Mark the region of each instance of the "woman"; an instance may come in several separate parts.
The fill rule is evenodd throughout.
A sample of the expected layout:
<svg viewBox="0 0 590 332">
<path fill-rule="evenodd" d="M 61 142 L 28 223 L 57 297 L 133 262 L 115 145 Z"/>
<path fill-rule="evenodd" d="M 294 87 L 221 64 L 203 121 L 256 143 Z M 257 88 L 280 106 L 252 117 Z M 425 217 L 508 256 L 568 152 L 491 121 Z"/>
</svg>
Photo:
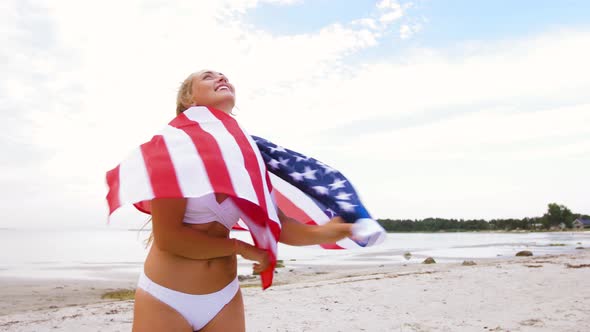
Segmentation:
<svg viewBox="0 0 590 332">
<path fill-rule="evenodd" d="M 245 331 L 245 323 L 243 302 L 237 279 L 237 255 L 254 262 L 254 273 L 266 270 L 270 263 L 269 253 L 245 242 L 229 238 L 230 230 L 238 220 L 240 213 L 234 202 L 225 194 L 217 194 L 194 198 L 155 199 L 150 202 L 153 227 L 153 243 L 145 262 L 144 271 L 140 278 L 135 299 L 133 331 Z M 235 104 L 235 89 L 223 74 L 209 70 L 205 70 L 190 75 L 181 85 L 177 99 L 177 115 L 194 106 L 208 106 L 230 114 Z M 290 245 L 308 245 L 334 242 L 351 235 L 351 224 L 343 223 L 339 217 L 321 226 L 308 226 L 291 219 L 278 210 L 282 230 L 278 241 Z"/>
</svg>

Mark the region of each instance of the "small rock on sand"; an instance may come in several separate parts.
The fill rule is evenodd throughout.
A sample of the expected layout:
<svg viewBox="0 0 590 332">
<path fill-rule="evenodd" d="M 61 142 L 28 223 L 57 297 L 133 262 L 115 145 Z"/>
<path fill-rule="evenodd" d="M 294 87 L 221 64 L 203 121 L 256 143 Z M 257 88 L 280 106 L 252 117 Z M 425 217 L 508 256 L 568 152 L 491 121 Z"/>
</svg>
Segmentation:
<svg viewBox="0 0 590 332">
<path fill-rule="evenodd" d="M 249 280 L 256 279 L 256 276 L 254 275 L 238 275 L 238 280 L 240 281 L 244 281 Z"/>
<path fill-rule="evenodd" d="M 533 256 L 533 253 L 530 251 L 524 250 L 526 251 L 521 251 L 517 253 L 516 252 L 516 256 L 525 256 L 523 257 Z"/>
<path fill-rule="evenodd" d="M 426 258 L 423 262 L 423 264 L 433 264 L 437 262 L 431 257 Z"/>
<path fill-rule="evenodd" d="M 477 264 L 473 261 L 469 261 L 465 260 L 467 261 L 463 261 L 462 265 L 465 266 L 472 266 Z"/>
</svg>

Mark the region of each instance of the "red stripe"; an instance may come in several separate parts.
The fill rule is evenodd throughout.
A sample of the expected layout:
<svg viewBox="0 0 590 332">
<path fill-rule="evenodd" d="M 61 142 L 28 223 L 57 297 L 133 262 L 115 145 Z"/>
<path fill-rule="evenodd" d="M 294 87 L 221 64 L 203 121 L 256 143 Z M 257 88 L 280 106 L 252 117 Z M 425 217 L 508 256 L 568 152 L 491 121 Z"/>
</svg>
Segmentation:
<svg viewBox="0 0 590 332">
<path fill-rule="evenodd" d="M 317 225 L 317 223 L 302 209 L 295 204 L 277 189 L 273 192 L 275 193 L 275 197 L 278 207 L 288 216 L 296 220 L 301 223 Z"/>
<path fill-rule="evenodd" d="M 148 214 L 151 214 L 151 200 L 146 200 L 144 201 L 143 201 L 136 203 L 133 204 L 135 208 L 141 212 Z"/>
<path fill-rule="evenodd" d="M 256 205 L 244 199 L 235 200 L 240 209 L 246 216 L 250 222 L 255 222 L 259 218 L 258 220 L 267 220 L 267 224 L 261 227 L 269 227 L 272 234 L 275 234 L 274 228 L 279 226 L 273 221 L 268 219 L 268 216 L 265 216 L 263 211 Z M 274 252 L 268 247 L 268 251 L 270 255 L 270 266 L 265 270 L 260 273 L 263 290 L 271 286 L 273 280 L 275 265 L 276 267 L 276 252 Z M 259 248 L 264 248 L 260 242 L 258 241 L 257 234 L 250 229 L 255 246 Z M 280 235 L 280 227 L 278 233 Z"/>
<path fill-rule="evenodd" d="M 202 160 L 206 171 L 214 192 L 219 193 L 224 193 L 232 196 L 236 196 L 227 166 L 224 161 L 222 153 L 218 143 L 213 135 L 203 130 L 201 126 L 198 122 L 190 120 L 185 114 L 181 114 L 169 124 L 183 131 L 189 136 Z"/>
<path fill-rule="evenodd" d="M 271 265 L 265 270 L 260 273 L 261 276 L 262 288 L 264 290 L 271 286 L 273 281 L 274 274 L 274 270 L 276 266 L 276 256 L 274 253 L 270 252 L 271 258 Z"/>
<path fill-rule="evenodd" d="M 174 166 L 171 159 L 170 155 L 162 135 L 156 135 L 148 142 L 141 145 L 140 147 L 153 192 L 156 198 L 182 198 L 183 194 L 179 185 Z"/>
<path fill-rule="evenodd" d="M 119 194 L 120 185 L 119 176 L 119 165 L 113 169 L 106 173 L 106 179 L 109 190 L 106 197 L 109 207 L 109 215 L 113 213 L 116 209 L 120 207 L 121 204 Z"/>
<path fill-rule="evenodd" d="M 235 120 L 224 112 L 210 108 L 211 113 L 217 118 L 219 119 L 226 129 L 234 138 L 237 143 L 244 158 L 245 167 L 249 175 L 259 203 L 259 205 L 267 214 L 266 198 L 263 191 L 264 189 L 260 166 L 256 157 L 256 155 L 248 139 Z"/>
<path fill-rule="evenodd" d="M 319 224 L 311 218 L 306 212 L 294 203 L 286 196 L 281 193 L 278 189 L 275 189 L 275 196 L 277 203 L 278 207 L 288 216 L 298 221 L 309 225 L 313 225 L 317 226 Z M 320 244 L 321 247 L 327 249 L 344 249 L 344 248 L 335 243 L 328 243 L 326 244 Z"/>
<path fill-rule="evenodd" d="M 344 248 L 340 246 L 336 243 L 332 243 L 330 244 L 320 244 L 321 247 L 325 249 L 335 249 L 339 250 L 340 249 L 344 249 Z"/>
</svg>

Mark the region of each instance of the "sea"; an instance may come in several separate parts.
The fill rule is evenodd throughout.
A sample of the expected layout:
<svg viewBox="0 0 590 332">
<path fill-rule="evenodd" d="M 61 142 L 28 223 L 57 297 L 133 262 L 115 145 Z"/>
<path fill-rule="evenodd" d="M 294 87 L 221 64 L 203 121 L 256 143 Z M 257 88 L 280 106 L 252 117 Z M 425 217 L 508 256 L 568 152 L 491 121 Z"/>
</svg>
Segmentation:
<svg viewBox="0 0 590 332">
<path fill-rule="evenodd" d="M 94 229 L 36 230 L 26 229 L 0 229 L 0 277 L 59 279 L 96 279 L 106 280 L 115 278 L 128 279 L 138 275 L 141 270 L 148 251 L 144 242 L 149 235 L 150 230 L 136 230 L 100 228 Z M 534 232 L 530 233 L 472 232 L 459 233 L 388 233 L 385 242 L 378 246 L 351 250 L 325 250 L 316 246 L 304 247 L 296 247 L 279 244 L 279 256 L 289 268 L 296 269 L 311 265 L 365 265 L 367 269 L 384 264 L 419 264 L 427 257 L 432 257 L 438 262 L 457 262 L 489 258 L 511 258 L 520 250 L 531 250 L 535 256 L 576 252 L 578 247 L 590 248 L 590 232 Z M 240 258 L 238 264 L 238 274 L 250 274 L 252 262 L 247 261 Z M 231 236 L 252 243 L 251 238 L 248 232 L 232 231 Z"/>
</svg>

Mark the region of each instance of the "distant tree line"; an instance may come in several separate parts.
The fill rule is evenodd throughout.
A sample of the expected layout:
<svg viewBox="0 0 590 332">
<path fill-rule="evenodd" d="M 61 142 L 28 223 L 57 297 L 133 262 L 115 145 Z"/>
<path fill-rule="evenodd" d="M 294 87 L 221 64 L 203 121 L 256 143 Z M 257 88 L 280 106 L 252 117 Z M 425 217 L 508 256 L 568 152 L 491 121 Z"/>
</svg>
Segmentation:
<svg viewBox="0 0 590 332">
<path fill-rule="evenodd" d="M 481 219 L 456 219 L 428 218 L 420 220 L 414 220 L 380 219 L 376 220 L 388 231 L 393 232 L 426 232 L 449 231 L 476 231 L 499 230 L 548 230 L 556 227 L 560 228 L 562 225 L 567 228 L 572 228 L 572 222 L 578 218 L 583 218 L 590 219 L 590 216 L 573 213 L 566 206 L 555 203 L 550 203 L 546 213 L 540 217 L 528 217 L 521 219 L 493 219 L 488 221 Z"/>
</svg>

